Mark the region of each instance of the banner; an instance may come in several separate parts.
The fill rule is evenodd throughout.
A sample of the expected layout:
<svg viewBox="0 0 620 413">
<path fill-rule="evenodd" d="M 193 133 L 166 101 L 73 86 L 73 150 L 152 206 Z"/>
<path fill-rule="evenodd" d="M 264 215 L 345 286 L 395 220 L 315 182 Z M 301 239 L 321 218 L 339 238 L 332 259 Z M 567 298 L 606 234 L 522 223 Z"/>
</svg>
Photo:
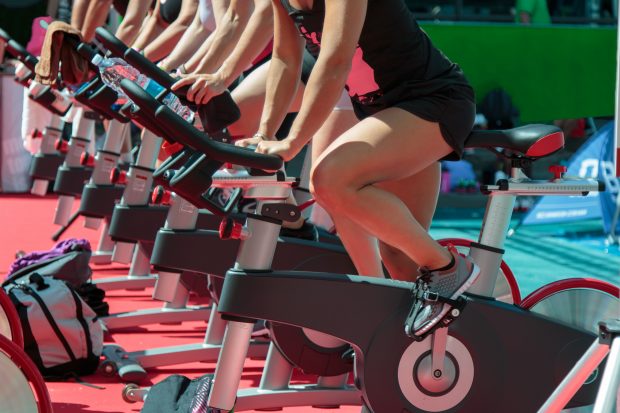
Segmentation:
<svg viewBox="0 0 620 413">
<path fill-rule="evenodd" d="M 608 149 L 613 147 L 613 122 L 609 122 L 594 135 L 570 158 L 566 175 L 604 180 L 608 191 L 602 194 L 592 193 L 586 196 L 559 196 L 549 195 L 541 197 L 539 201 L 534 207 L 523 219 L 522 225 L 546 224 L 567 222 L 608 217 L 608 226 L 615 211 L 615 201 L 618 191 L 618 181 L 614 179 L 613 161 L 611 157 L 612 151 Z"/>
<path fill-rule="evenodd" d="M 615 139 L 613 121 L 611 122 L 602 129 L 608 130 L 607 135 L 607 139 L 602 149 L 599 167 L 599 171 L 598 175 L 600 180 L 604 182 L 606 190 L 600 194 L 601 209 L 603 221 L 604 229 L 607 234 L 612 233 L 612 221 L 618 207 L 618 198 L 620 190 L 620 181 L 616 174 L 614 166 Z M 620 225 L 616 222 L 615 234 L 620 233 Z"/>
</svg>

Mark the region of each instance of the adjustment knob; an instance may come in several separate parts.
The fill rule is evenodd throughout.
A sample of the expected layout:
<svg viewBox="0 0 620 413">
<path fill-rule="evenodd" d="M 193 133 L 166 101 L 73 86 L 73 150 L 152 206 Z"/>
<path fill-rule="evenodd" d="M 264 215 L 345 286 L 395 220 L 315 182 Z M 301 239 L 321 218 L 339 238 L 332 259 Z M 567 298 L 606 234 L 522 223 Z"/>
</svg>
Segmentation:
<svg viewBox="0 0 620 413">
<path fill-rule="evenodd" d="M 167 190 L 162 186 L 157 186 L 153 191 L 151 198 L 152 203 L 155 204 L 166 205 L 170 205 L 172 194 L 172 192 Z"/>
<path fill-rule="evenodd" d="M 243 224 L 236 222 L 231 218 L 224 218 L 221 222 L 219 229 L 219 233 L 220 239 L 224 240 L 237 239 L 241 239 L 243 236 Z"/>
<path fill-rule="evenodd" d="M 184 146 L 178 143 L 171 143 L 165 140 L 162 146 L 162 151 L 169 157 L 184 149 Z"/>
<path fill-rule="evenodd" d="M 112 184 L 116 184 L 123 185 L 127 183 L 127 172 L 117 167 L 113 168 L 110 172 L 110 181 Z"/>
<path fill-rule="evenodd" d="M 59 151 L 60 153 L 65 154 L 68 152 L 68 148 L 69 146 L 67 141 L 61 138 L 58 138 L 55 143 L 55 149 Z"/>
<path fill-rule="evenodd" d="M 29 138 L 32 139 L 39 139 L 43 137 L 43 136 L 42 132 L 35 128 L 29 135 Z"/>
<path fill-rule="evenodd" d="M 80 159 L 80 163 L 82 166 L 89 167 L 93 167 L 95 162 L 95 160 L 93 156 L 87 152 L 83 152 Z"/>
<path fill-rule="evenodd" d="M 549 172 L 550 172 L 554 175 L 554 179 L 561 179 L 563 175 L 563 174 L 567 172 L 567 167 L 563 165 L 551 165 L 549 168 Z"/>
</svg>

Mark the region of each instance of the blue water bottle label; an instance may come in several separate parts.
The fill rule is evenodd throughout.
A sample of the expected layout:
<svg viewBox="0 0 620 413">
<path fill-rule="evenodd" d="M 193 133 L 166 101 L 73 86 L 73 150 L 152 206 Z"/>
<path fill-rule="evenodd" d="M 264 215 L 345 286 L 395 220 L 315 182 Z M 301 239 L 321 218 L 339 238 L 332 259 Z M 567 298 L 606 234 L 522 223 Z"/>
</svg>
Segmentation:
<svg viewBox="0 0 620 413">
<path fill-rule="evenodd" d="M 165 88 L 160 85 L 156 82 L 154 80 L 150 79 L 147 83 L 145 89 L 147 93 L 154 97 L 157 97 Z"/>
</svg>

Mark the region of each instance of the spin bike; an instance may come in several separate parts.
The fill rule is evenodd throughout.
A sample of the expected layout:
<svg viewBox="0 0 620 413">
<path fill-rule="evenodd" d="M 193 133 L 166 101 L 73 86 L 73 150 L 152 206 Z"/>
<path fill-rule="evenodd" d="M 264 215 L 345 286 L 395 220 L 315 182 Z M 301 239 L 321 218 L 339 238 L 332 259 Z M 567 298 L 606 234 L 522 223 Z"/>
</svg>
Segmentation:
<svg viewBox="0 0 620 413">
<path fill-rule="evenodd" d="M 52 403 L 43 378 L 35 365 L 23 350 L 24 342 L 19 318 L 13 304 L 2 288 L 0 288 L 0 370 L 3 374 L 2 385 L 0 389 L 0 404 L 3 413 L 20 413 L 24 412 L 43 413 L 52 413 Z"/>
<path fill-rule="evenodd" d="M 472 132 L 468 141 L 468 147 L 507 149 L 501 154 L 512 160 L 514 178 L 481 188 L 490 196 L 479 240 L 470 246 L 470 254 L 482 271 L 479 279 L 435 330 L 422 341 L 415 341 L 404 334 L 404 324 L 415 298 L 414 283 L 357 276 L 304 272 L 272 271 L 269 257 L 274 255 L 281 221 L 273 211 L 289 208 L 282 203 L 289 195 L 294 181 L 277 174 L 268 178 L 212 179 L 213 188 L 243 187 L 258 200 L 257 213 L 247 218 L 235 267 L 227 273 L 218 309 L 224 318 L 229 320 L 209 402 L 213 411 L 229 411 L 234 409 L 238 386 L 254 321 L 260 319 L 302 327 L 344 340 L 355 349 L 355 381 L 367 410 L 378 413 L 397 412 L 532 412 L 539 408 L 595 338 L 591 324 L 588 329 L 537 312 L 549 302 L 560 300 L 598 304 L 596 318 L 606 319 L 616 316 L 618 288 L 599 281 L 578 280 L 550 289 L 529 304 L 517 306 L 495 300 L 491 296 L 499 271 L 505 238 L 516 195 L 584 195 L 604 189 L 598 181 L 564 178 L 562 170 L 554 168 L 555 176 L 550 181 L 534 181 L 524 176 L 520 170 L 528 163 L 557 151 L 563 146 L 563 135 L 556 127 L 544 125 L 531 125 L 509 130 Z M 194 130 L 166 107 L 156 109 L 155 120 L 175 123 L 177 135 L 186 135 L 213 164 L 228 162 L 265 170 L 276 170 L 282 165 L 280 159 L 212 141 Z M 601 381 L 600 375 L 594 373 L 568 403 L 568 408 L 591 405 Z M 276 388 L 283 385 L 264 376 L 263 380 Z"/>
</svg>

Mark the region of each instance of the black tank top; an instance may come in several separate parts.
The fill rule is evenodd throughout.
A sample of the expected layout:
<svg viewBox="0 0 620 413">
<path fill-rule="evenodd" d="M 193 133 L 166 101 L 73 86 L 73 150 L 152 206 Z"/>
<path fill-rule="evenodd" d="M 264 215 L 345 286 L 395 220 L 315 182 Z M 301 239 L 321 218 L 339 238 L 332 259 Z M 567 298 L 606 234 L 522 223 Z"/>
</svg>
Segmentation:
<svg viewBox="0 0 620 413">
<path fill-rule="evenodd" d="M 368 0 L 367 12 L 347 83 L 347 88 L 353 101 L 363 105 L 388 106 L 397 102 L 445 92 L 455 87 L 460 87 L 473 99 L 473 92 L 460 68 L 449 60 L 440 50 L 434 47 L 426 33 L 422 30 L 403 0 Z M 325 12 L 325 0 L 314 0 L 312 10 L 306 11 L 293 8 L 287 0 L 280 0 L 302 35 L 306 40 L 308 50 L 316 57 L 318 56 Z"/>
<path fill-rule="evenodd" d="M 113 5 L 116 10 L 121 16 L 125 16 L 128 5 L 128 4 L 130 0 L 113 0 Z M 151 1 L 150 10 L 154 9 L 156 1 L 157 0 L 153 0 Z"/>
<path fill-rule="evenodd" d="M 160 15 L 165 22 L 169 24 L 175 21 L 179 15 L 181 8 L 182 4 L 182 0 L 160 0 Z"/>
</svg>

